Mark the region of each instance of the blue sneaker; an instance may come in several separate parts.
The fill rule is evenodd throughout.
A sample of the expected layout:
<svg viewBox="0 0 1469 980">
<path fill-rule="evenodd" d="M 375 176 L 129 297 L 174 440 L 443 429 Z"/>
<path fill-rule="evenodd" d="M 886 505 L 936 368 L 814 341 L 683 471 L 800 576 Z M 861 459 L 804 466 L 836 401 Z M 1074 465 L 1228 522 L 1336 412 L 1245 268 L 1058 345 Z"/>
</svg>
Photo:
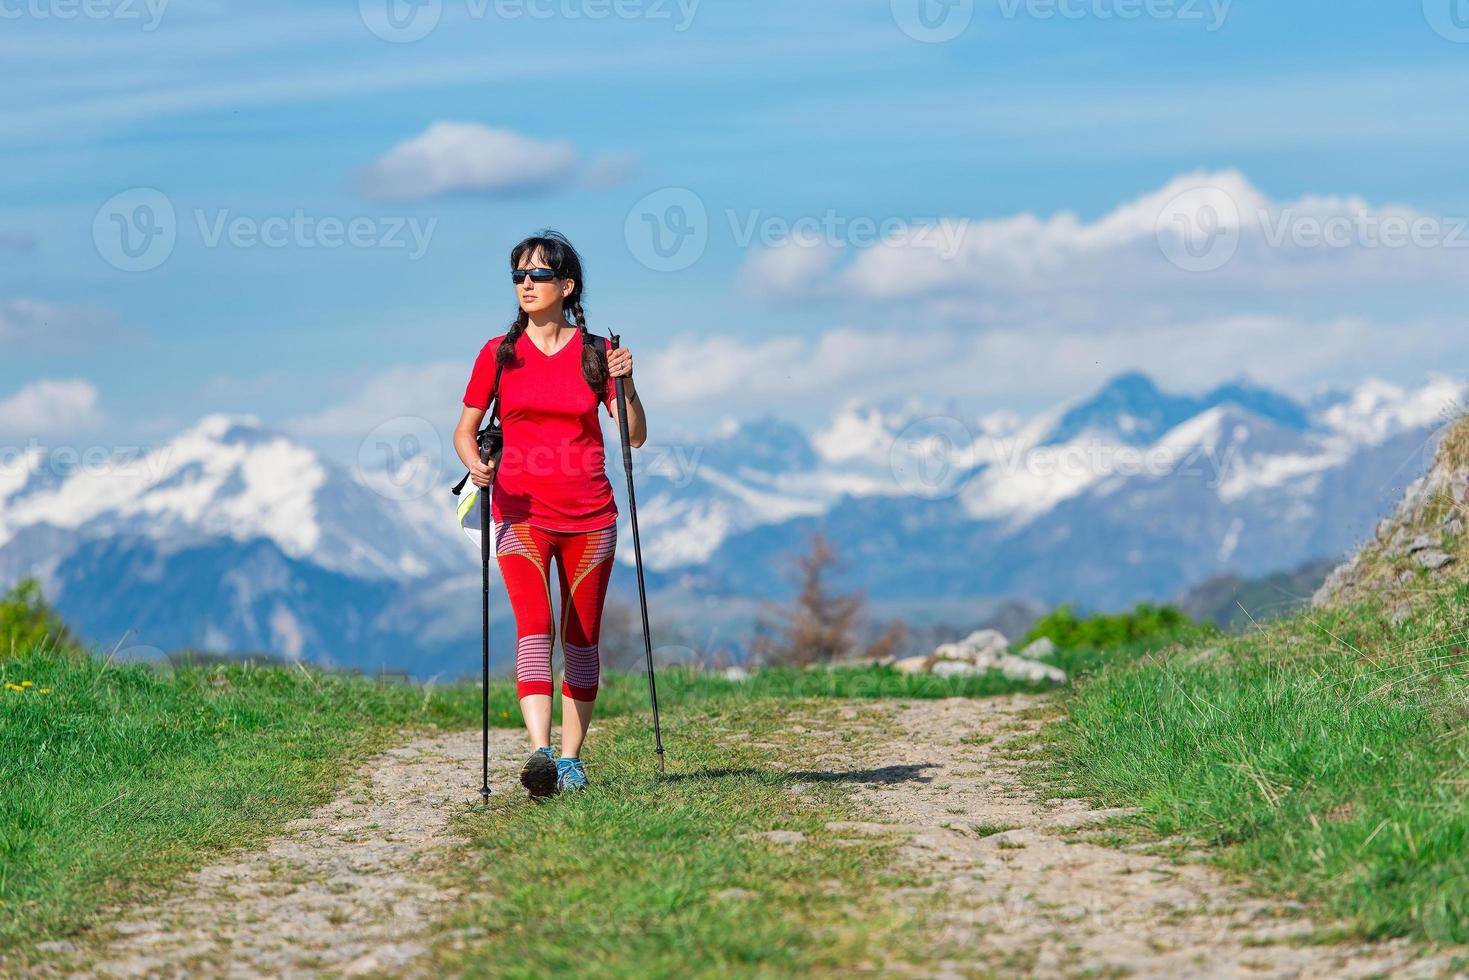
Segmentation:
<svg viewBox="0 0 1469 980">
<path fill-rule="evenodd" d="M 586 789 L 589 784 L 582 762 L 578 757 L 562 757 L 556 761 L 556 771 L 557 775 L 556 786 L 558 792 Z"/>
<path fill-rule="evenodd" d="M 520 781 L 527 789 L 532 798 L 542 798 L 552 796 L 557 792 L 559 771 L 554 758 L 554 747 L 546 746 L 537 749 L 531 753 L 520 774 Z"/>
</svg>

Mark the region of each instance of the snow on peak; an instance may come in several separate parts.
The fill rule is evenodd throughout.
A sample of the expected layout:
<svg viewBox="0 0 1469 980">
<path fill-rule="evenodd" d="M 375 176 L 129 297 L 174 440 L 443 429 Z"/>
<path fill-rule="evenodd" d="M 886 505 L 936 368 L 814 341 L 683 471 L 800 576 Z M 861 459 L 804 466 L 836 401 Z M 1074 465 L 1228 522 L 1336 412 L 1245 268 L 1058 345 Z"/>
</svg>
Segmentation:
<svg viewBox="0 0 1469 980">
<path fill-rule="evenodd" d="M 99 519 L 159 537 L 181 527 L 242 540 L 257 536 L 272 538 L 288 555 L 301 556 L 311 552 L 322 537 L 316 514 L 315 493 L 327 480 L 326 466 L 313 451 L 263 429 L 259 417 L 248 414 L 217 413 L 206 416 L 163 445 L 142 453 L 74 467 L 50 492 L 27 495 L 0 511 L 0 545 L 11 538 L 20 528 L 43 523 L 73 529 Z"/>
<path fill-rule="evenodd" d="M 216 437 L 221 436 L 231 428 L 238 426 L 253 428 L 263 428 L 263 423 L 260 417 L 252 413 L 217 412 L 205 415 L 186 431 Z"/>
<path fill-rule="evenodd" d="M 1368 445 L 1377 444 L 1396 433 L 1412 428 L 1448 422 L 1460 412 L 1469 398 L 1469 384 L 1435 373 L 1423 387 L 1412 392 L 1380 379 L 1369 379 L 1355 386 L 1321 412 L 1322 422 L 1330 429 L 1355 443 Z"/>
<path fill-rule="evenodd" d="M 815 431 L 811 438 L 812 447 L 823 462 L 837 464 L 859 461 L 886 463 L 895 435 L 893 423 L 881 410 L 871 405 L 849 404 L 831 418 L 825 426 Z"/>
</svg>

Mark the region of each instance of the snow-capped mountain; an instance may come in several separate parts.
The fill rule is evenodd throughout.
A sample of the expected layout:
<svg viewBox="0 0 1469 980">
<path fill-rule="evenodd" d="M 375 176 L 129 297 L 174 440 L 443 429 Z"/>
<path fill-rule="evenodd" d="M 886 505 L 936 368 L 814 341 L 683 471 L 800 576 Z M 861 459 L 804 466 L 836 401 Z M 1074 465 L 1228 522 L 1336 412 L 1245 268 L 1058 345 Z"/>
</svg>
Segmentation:
<svg viewBox="0 0 1469 980">
<path fill-rule="evenodd" d="M 931 560 L 938 544 L 925 536 L 942 532 L 950 543 L 1015 553 L 1018 544 L 1043 537 L 1017 553 L 1021 564 L 1033 558 L 1028 549 L 1074 536 L 1065 524 L 1114 511 L 1124 527 L 1160 521 L 1180 540 L 1202 530 L 1218 562 L 1245 561 L 1250 537 L 1259 534 L 1266 552 L 1235 571 L 1256 574 L 1348 548 L 1394 492 L 1427 464 L 1427 441 L 1469 398 L 1465 383 L 1438 377 L 1414 392 L 1374 380 L 1347 391 L 1322 392 L 1307 405 L 1244 381 L 1223 385 L 1199 397 L 1166 394 L 1140 373 L 1119 375 L 1093 395 L 1022 421 L 1006 415 L 966 420 L 913 405 L 887 415 L 872 405 L 850 404 L 811 437 L 819 459 L 810 469 L 743 475 L 724 462 L 730 450 L 703 459 L 683 486 L 642 490 L 638 499 L 658 502 L 655 511 L 639 518 L 645 542 L 652 541 L 651 563 L 664 570 L 686 564 L 678 555 L 699 554 L 714 566 L 752 560 L 739 536 L 767 528 L 788 536 L 799 521 L 838 527 L 846 509 L 877 527 L 868 540 L 914 550 Z M 1309 529 L 1315 554 L 1274 554 L 1270 544 L 1288 542 L 1287 523 Z M 895 552 L 870 555 L 882 567 L 906 570 L 933 566 Z M 1082 584 L 1063 574 L 1034 597 L 1054 600 Z M 1319 498 L 1342 483 L 1354 486 L 1365 477 L 1366 484 L 1328 509 Z M 1215 508 L 1236 512 L 1216 533 L 1208 532 L 1203 514 Z M 972 586 L 974 574 L 959 574 L 945 590 Z M 755 432 L 724 435 L 725 442 L 755 443 Z M 897 578 L 931 587 L 925 574 Z M 910 540 L 889 537 L 908 528 L 918 533 Z M 1167 550 L 1140 552 L 1166 563 Z M 939 478 L 919 479 L 923 462 Z M 1118 583 L 1119 595 L 1132 589 L 1126 575 Z M 1069 563 L 1089 560 L 1067 548 Z M 722 560 L 726 546 L 741 557 Z"/>
<path fill-rule="evenodd" d="M 397 502 L 373 490 L 370 485 L 283 434 L 266 428 L 256 416 L 217 414 L 207 416 L 161 447 L 112 454 L 108 459 L 78 460 L 69 455 L 31 450 L 0 477 L 0 552 L 11 563 L 61 558 L 49 545 L 45 553 L 26 554 L 27 531 L 41 526 L 77 532 L 77 540 L 128 533 L 158 541 L 165 552 L 178 544 L 222 538 L 243 542 L 262 537 L 272 542 L 287 556 L 354 577 L 377 579 L 413 578 L 450 567 L 443 530 L 419 520 L 405 520 Z"/>
<path fill-rule="evenodd" d="M 1025 419 L 1007 411 L 969 417 L 954 405 L 847 403 L 810 432 L 768 415 L 697 438 L 647 443 L 634 454 L 639 526 L 651 608 L 697 609 L 706 628 L 719 609 L 790 594 L 786 560 L 818 526 L 836 543 L 845 569 L 837 583 L 893 604 L 1006 597 L 1107 607 L 1170 596 L 1216 574 L 1256 576 L 1349 551 L 1430 462 L 1434 435 L 1469 401 L 1465 383 L 1437 376 L 1415 391 L 1373 380 L 1297 400 L 1240 379 L 1197 396 L 1165 392 L 1144 375 L 1129 372 L 1088 396 Z M 0 587 L 34 574 L 65 616 L 93 642 L 261 650 L 344 665 L 454 674 L 473 671 L 479 644 L 479 572 L 475 548 L 454 525 L 447 479 L 422 494 L 401 493 L 398 473 L 338 465 L 250 415 L 210 415 L 158 448 L 101 463 L 33 449 L 0 472 Z M 630 569 L 633 555 L 621 459 L 611 434 L 607 466 L 622 517 L 617 563 Z M 513 622 L 503 602 L 493 604 L 492 651 L 513 649 Z M 636 602 L 635 577 L 619 573 L 612 586 L 625 602 Z"/>
</svg>

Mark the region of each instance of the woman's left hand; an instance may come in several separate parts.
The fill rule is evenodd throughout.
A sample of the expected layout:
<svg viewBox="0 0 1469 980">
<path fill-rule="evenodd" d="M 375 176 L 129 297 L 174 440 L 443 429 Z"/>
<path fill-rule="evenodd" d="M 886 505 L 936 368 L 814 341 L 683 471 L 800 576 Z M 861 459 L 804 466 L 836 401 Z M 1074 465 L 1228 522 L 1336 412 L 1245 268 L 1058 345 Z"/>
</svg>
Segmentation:
<svg viewBox="0 0 1469 980">
<path fill-rule="evenodd" d="M 630 349 L 623 347 L 618 347 L 609 351 L 607 357 L 609 373 L 611 377 L 625 376 L 630 380 L 632 375 L 633 361 Z"/>
</svg>

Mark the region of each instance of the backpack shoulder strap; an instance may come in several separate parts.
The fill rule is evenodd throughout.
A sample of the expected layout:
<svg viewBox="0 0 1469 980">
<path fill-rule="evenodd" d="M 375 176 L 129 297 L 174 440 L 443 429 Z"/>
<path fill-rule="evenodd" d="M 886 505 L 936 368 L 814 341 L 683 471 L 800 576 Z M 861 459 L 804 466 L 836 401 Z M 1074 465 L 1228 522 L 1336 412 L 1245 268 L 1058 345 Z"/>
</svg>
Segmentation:
<svg viewBox="0 0 1469 980">
<path fill-rule="evenodd" d="M 491 405 L 487 413 L 487 417 L 491 419 L 498 418 L 498 411 L 500 400 L 500 384 L 503 368 L 503 364 L 497 363 L 496 374 Z"/>
</svg>

